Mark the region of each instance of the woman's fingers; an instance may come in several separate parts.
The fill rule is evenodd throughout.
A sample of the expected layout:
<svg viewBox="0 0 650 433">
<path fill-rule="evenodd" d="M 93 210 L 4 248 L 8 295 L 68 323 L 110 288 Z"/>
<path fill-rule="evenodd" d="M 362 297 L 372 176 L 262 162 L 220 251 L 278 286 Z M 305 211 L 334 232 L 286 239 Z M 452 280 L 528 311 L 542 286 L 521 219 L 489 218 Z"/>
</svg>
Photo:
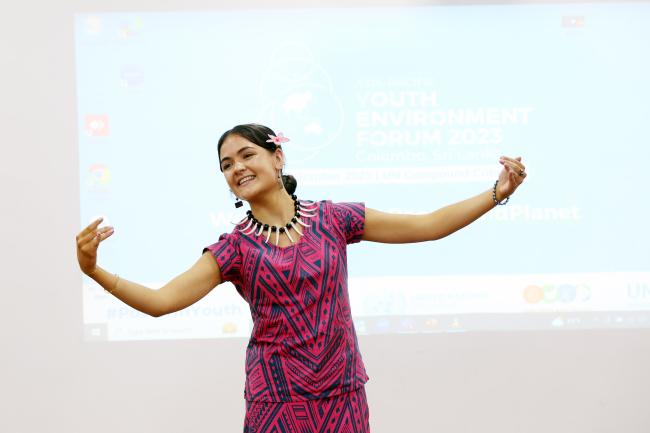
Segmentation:
<svg viewBox="0 0 650 433">
<path fill-rule="evenodd" d="M 114 233 L 113 227 L 108 227 L 104 227 L 100 229 L 95 230 L 88 233 L 81 239 L 78 242 L 79 247 L 82 248 L 90 244 L 95 249 L 99 243 Z"/>
<path fill-rule="evenodd" d="M 112 235 L 114 231 L 112 227 L 104 227 L 106 228 L 99 229 L 95 237 L 95 242 L 96 240 L 97 244 Z"/>
<path fill-rule="evenodd" d="M 111 227 L 107 227 L 100 229 L 96 232 L 95 239 L 98 243 L 103 240 L 105 239 L 113 233 L 113 228 Z"/>
<path fill-rule="evenodd" d="M 510 161 L 504 160 L 505 161 L 501 161 L 501 163 L 508 172 L 508 173 L 513 172 L 518 172 L 521 170 L 520 166 Z"/>
<path fill-rule="evenodd" d="M 505 162 L 509 162 L 523 167 L 523 165 L 521 162 L 521 157 L 513 158 L 511 158 L 506 156 L 502 156 L 501 158 L 500 156 L 500 161 Z"/>
<path fill-rule="evenodd" d="M 92 241 L 97 235 L 97 231 L 94 230 L 90 232 L 85 234 L 78 242 L 80 246 L 84 246 L 85 245 Z"/>
<path fill-rule="evenodd" d="M 110 226 L 99 228 L 98 227 L 103 218 L 99 218 L 90 224 L 78 234 L 76 238 L 77 242 L 77 256 L 80 268 L 88 275 L 96 268 L 96 262 L 98 246 L 103 240 L 109 237 L 114 233 L 114 229 Z"/>
<path fill-rule="evenodd" d="M 84 245 L 88 243 L 96 234 L 96 230 L 99 224 L 102 222 L 103 218 L 99 218 L 94 221 L 85 228 L 76 236 L 77 245 L 80 249 Z"/>
<path fill-rule="evenodd" d="M 511 185 L 514 188 L 518 187 L 523 181 L 526 176 L 525 167 L 520 161 L 521 157 L 515 158 L 501 157 L 499 161 L 503 166 L 505 171 L 505 175 L 507 180 Z"/>
<path fill-rule="evenodd" d="M 511 165 L 507 163 L 504 165 L 507 167 L 509 178 L 513 183 L 516 186 L 520 185 L 523 181 L 527 174 L 524 170 L 526 168 L 522 168 L 518 165 Z"/>
<path fill-rule="evenodd" d="M 114 233 L 112 229 L 108 230 L 101 231 L 91 238 L 89 242 L 85 245 L 86 249 L 94 253 L 97 250 L 100 243 Z"/>
<path fill-rule="evenodd" d="M 523 170 L 525 169 L 525 165 L 521 163 L 522 158 L 520 157 L 512 158 L 505 156 L 501 156 L 500 158 L 500 162 L 508 162 Z"/>
<path fill-rule="evenodd" d="M 525 165 L 520 162 L 521 161 L 521 157 L 516 158 L 516 159 L 505 157 L 501 157 L 499 162 L 505 166 L 510 168 L 515 172 L 518 174 L 525 172 Z"/>
<path fill-rule="evenodd" d="M 101 217 L 94 221 L 81 231 L 77 236 L 78 240 L 83 238 L 88 234 L 94 231 L 95 231 L 98 226 L 103 220 Z"/>
</svg>

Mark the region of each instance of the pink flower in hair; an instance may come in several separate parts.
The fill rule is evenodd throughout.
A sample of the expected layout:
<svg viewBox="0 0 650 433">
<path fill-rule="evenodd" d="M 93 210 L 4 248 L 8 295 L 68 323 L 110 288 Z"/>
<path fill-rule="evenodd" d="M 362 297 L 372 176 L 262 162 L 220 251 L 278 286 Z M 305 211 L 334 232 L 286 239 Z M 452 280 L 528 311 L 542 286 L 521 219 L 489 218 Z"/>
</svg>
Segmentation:
<svg viewBox="0 0 650 433">
<path fill-rule="evenodd" d="M 277 136 L 271 135 L 273 134 L 269 134 L 267 135 L 271 138 L 268 140 L 265 141 L 267 142 L 272 142 L 277 145 L 281 145 L 282 143 L 290 141 L 289 138 L 285 137 L 282 132 L 279 132 Z"/>
</svg>

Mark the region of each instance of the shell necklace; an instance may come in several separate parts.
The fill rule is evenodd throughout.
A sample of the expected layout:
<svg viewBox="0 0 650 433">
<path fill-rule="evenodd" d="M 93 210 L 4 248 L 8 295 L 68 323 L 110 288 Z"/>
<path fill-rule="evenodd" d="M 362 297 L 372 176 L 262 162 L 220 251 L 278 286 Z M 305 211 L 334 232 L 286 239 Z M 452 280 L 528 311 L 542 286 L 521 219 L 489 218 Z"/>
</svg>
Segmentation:
<svg viewBox="0 0 650 433">
<path fill-rule="evenodd" d="M 292 243 L 296 243 L 289 232 L 292 229 L 302 236 L 302 232 L 299 227 L 300 224 L 304 227 L 311 227 L 303 222 L 300 217 L 309 218 L 316 216 L 317 207 L 316 203 L 312 201 L 306 202 L 306 204 L 302 203 L 298 200 L 296 195 L 291 195 L 294 202 L 295 213 L 290 221 L 283 226 L 278 226 L 266 224 L 256 219 L 251 210 L 247 210 L 247 216 L 238 223 L 238 225 L 246 223 L 245 227 L 237 229 L 241 232 L 246 235 L 254 234 L 259 237 L 263 232 L 267 232 L 265 242 L 268 243 L 271 233 L 275 233 L 275 244 L 279 245 L 279 239 L 281 234 L 285 234 Z"/>
</svg>

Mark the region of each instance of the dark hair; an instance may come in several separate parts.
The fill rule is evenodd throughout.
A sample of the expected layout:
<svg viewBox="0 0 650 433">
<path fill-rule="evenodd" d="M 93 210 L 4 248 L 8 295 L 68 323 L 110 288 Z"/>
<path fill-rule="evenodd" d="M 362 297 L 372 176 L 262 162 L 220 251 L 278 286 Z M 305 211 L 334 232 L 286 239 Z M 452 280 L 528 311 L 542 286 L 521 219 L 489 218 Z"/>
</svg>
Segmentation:
<svg viewBox="0 0 650 433">
<path fill-rule="evenodd" d="M 281 146 L 271 142 L 266 142 L 269 138 L 269 134 L 276 135 L 273 130 L 266 126 L 258 124 L 241 124 L 243 125 L 238 125 L 223 133 L 218 142 L 218 156 L 220 161 L 220 151 L 223 143 L 229 135 L 238 135 L 255 144 L 266 149 L 270 152 L 273 152 Z M 297 180 L 291 175 L 282 174 L 282 180 L 285 188 L 290 195 L 294 194 L 297 186 Z"/>
</svg>

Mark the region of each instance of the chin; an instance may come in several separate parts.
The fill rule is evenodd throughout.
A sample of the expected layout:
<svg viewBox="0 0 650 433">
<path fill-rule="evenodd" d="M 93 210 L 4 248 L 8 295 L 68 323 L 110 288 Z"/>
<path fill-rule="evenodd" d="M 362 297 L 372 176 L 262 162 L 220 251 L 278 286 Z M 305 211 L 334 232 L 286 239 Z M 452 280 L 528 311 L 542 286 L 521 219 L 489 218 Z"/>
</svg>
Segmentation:
<svg viewBox="0 0 650 433">
<path fill-rule="evenodd" d="M 261 192 L 257 189 L 259 188 L 255 188 L 247 187 L 249 188 L 244 188 L 244 190 L 239 191 L 239 193 L 238 197 L 248 202 L 255 199 L 260 193 Z"/>
</svg>

